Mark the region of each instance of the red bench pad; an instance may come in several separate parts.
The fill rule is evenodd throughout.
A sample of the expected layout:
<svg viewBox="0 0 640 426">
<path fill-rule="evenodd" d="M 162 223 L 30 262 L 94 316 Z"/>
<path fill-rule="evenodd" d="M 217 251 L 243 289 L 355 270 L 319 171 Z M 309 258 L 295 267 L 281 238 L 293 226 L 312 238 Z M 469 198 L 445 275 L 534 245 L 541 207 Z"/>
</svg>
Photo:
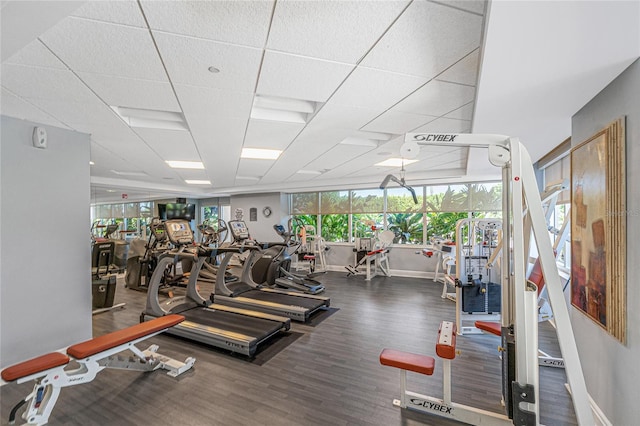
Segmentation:
<svg viewBox="0 0 640 426">
<path fill-rule="evenodd" d="M 16 380 L 29 375 L 56 367 L 68 364 L 70 359 L 67 355 L 57 352 L 53 352 L 20 363 L 4 369 L 1 374 L 2 379 L 8 382 Z"/>
<path fill-rule="evenodd" d="M 313 260 L 315 259 L 315 255 L 304 255 L 303 258 L 305 260 Z"/>
<path fill-rule="evenodd" d="M 455 354 L 456 343 L 456 335 L 457 329 L 455 324 L 444 320 L 439 327 L 438 336 L 436 344 L 436 353 L 439 357 L 451 360 L 455 359 L 456 353 Z"/>
<path fill-rule="evenodd" d="M 404 370 L 412 371 L 418 373 L 428 375 L 432 375 L 435 367 L 435 359 L 432 357 L 424 355 L 410 353 L 392 349 L 384 349 L 380 355 L 380 363 L 383 365 L 394 367 Z"/>
<path fill-rule="evenodd" d="M 183 321 L 186 317 L 179 315 L 174 314 L 161 317 L 120 330 L 77 344 L 70 346 L 67 350 L 67 354 L 77 359 L 82 359 L 127 343 L 137 339 L 173 326 Z"/>
<path fill-rule="evenodd" d="M 483 321 L 476 321 L 475 323 L 475 327 L 486 332 L 499 336 L 501 336 L 501 327 L 500 323 L 495 322 Z"/>
</svg>

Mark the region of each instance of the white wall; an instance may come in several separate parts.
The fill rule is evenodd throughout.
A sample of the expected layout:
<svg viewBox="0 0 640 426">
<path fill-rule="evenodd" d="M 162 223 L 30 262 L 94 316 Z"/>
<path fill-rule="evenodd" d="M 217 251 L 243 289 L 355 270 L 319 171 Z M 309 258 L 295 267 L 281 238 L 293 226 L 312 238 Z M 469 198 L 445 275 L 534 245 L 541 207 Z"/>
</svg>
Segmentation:
<svg viewBox="0 0 640 426">
<path fill-rule="evenodd" d="M 640 180 L 640 93 L 640 62 L 637 61 L 572 117 L 572 146 L 578 145 L 619 117 L 626 115 L 626 161 L 627 209 L 627 345 L 622 344 L 576 309 L 572 310 L 571 317 L 589 393 L 611 422 L 615 425 L 626 425 L 637 424 L 640 417 L 640 406 L 637 402 L 640 371 L 637 364 L 640 357 L 640 284 L 638 280 L 640 273 L 640 265 L 637 254 L 640 250 L 640 189 L 637 184 Z"/>
<path fill-rule="evenodd" d="M 244 212 L 243 219 L 247 224 L 251 237 L 259 241 L 267 242 L 272 241 L 281 241 L 281 239 L 273 229 L 273 225 L 280 223 L 286 226 L 288 218 L 288 198 L 287 194 L 281 193 L 268 193 L 264 194 L 238 195 L 231 196 L 231 216 L 235 221 L 235 210 L 239 208 Z M 257 208 L 257 221 L 250 221 L 250 208 Z M 266 207 L 270 207 L 272 212 L 271 216 L 265 217 L 262 210 Z"/>
<path fill-rule="evenodd" d="M 90 338 L 92 334 L 89 219 L 90 211 L 90 139 L 88 135 L 47 126 L 49 145 L 47 149 L 37 149 L 32 146 L 33 123 L 2 116 L 0 136 L 1 233 L 0 250 L 0 363 L 1 367 Z"/>
</svg>

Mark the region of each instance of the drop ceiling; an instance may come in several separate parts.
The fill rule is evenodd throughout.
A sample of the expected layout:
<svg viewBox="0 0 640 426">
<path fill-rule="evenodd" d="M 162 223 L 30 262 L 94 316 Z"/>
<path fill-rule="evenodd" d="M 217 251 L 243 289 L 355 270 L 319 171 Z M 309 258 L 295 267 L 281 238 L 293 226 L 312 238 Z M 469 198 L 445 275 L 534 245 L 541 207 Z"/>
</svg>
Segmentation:
<svg viewBox="0 0 640 426">
<path fill-rule="evenodd" d="M 534 117 L 519 115 L 509 102 L 526 111 L 528 94 L 540 107 L 546 100 L 537 92 L 522 92 L 530 82 L 517 74 L 505 82 L 504 68 L 517 70 L 518 47 L 511 44 L 521 36 L 500 33 L 505 20 L 514 31 L 524 26 L 517 19 L 545 7 L 520 2 L 444 1 L 137 1 L 42 2 L 34 12 L 26 2 L 2 1 L 2 114 L 91 134 L 91 200 L 98 202 L 118 199 L 123 192 L 133 199 L 184 196 L 199 198 L 242 193 L 376 186 L 387 173 L 399 173 L 399 169 L 374 165 L 399 154 L 403 133 L 416 131 L 501 133 L 530 138 L 535 158 L 542 155 L 570 135 L 570 116 L 639 55 L 640 37 L 615 54 L 593 61 L 588 90 L 569 89 L 570 100 L 555 103 L 554 119 L 562 124 L 537 136 Z M 463 148 L 422 150 L 417 162 L 406 166 L 407 181 L 419 183 L 476 179 L 499 176 L 476 152 Z M 119 109 L 157 111 L 184 119 L 184 131 L 158 123 L 145 127 L 132 126 L 115 111 Z M 242 148 L 269 148 L 283 150 L 277 161 L 240 158 Z M 602 15 L 603 11 L 595 7 L 562 10 L 585 21 Z M 201 161 L 203 170 L 171 169 L 167 160 Z M 564 78 L 580 72 L 582 52 L 571 56 L 569 71 L 560 63 Z M 623 17 L 634 11 L 636 27 L 640 19 L 637 4 L 607 10 Z M 554 85 L 548 64 L 540 71 L 529 68 L 532 74 L 545 76 L 541 83 Z M 254 105 L 282 105 L 293 110 L 255 111 Z M 42 32 L 29 28 L 34 13 L 40 17 Z M 211 185 L 188 185 L 185 180 L 209 180 Z M 594 73 L 600 61 L 607 61 L 606 73 Z M 615 39 L 628 40 L 627 31 L 617 31 Z M 25 29 L 6 24 L 23 19 Z"/>
</svg>

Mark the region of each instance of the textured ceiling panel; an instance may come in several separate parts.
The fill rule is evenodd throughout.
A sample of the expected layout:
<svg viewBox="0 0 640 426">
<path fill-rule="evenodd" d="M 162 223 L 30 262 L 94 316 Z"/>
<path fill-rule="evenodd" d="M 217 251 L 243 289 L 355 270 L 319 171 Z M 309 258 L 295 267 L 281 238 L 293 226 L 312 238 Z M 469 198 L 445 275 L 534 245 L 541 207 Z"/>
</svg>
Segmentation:
<svg viewBox="0 0 640 426">
<path fill-rule="evenodd" d="M 439 116 L 446 114 L 473 100 L 475 95 L 475 88 L 468 86 L 458 84 L 442 82 L 433 80 L 392 108 L 395 110 L 420 114 Z"/>
<path fill-rule="evenodd" d="M 66 70 L 68 68 L 57 58 L 38 40 L 34 40 L 22 49 L 13 55 L 4 62 L 5 63 L 24 65 L 40 67 L 55 68 Z"/>
<path fill-rule="evenodd" d="M 436 3 L 421 1 L 414 1 L 396 23 L 364 59 L 361 64 L 365 66 L 430 78 L 435 76 L 460 59 L 480 46 L 479 42 L 482 29 L 483 17 Z"/>
<path fill-rule="evenodd" d="M 256 84 L 262 53 L 260 49 L 227 44 L 194 38 L 177 36 L 154 32 L 154 36 L 172 82 L 176 84 L 185 84 L 196 86 L 253 92 Z M 212 66 L 221 71 L 217 73 L 213 73 L 208 70 Z"/>
<path fill-rule="evenodd" d="M 239 164 L 237 175 L 244 176 L 261 176 L 265 175 L 268 170 L 273 166 L 275 160 L 270 160 L 248 159 L 241 158 Z"/>
<path fill-rule="evenodd" d="M 85 73 L 79 73 L 80 78 L 104 101 L 109 105 L 146 109 L 161 111 L 169 111 L 182 112 L 177 101 L 170 84 L 167 82 L 133 79 L 105 75 Z"/>
<path fill-rule="evenodd" d="M 112 122 L 114 117 L 114 112 L 107 106 L 97 100 L 90 102 L 74 102 L 32 99 L 33 103 L 55 117 L 59 120 L 68 125 L 73 123 L 107 124 Z"/>
<path fill-rule="evenodd" d="M 463 84 L 474 86 L 477 84 L 477 78 L 479 66 L 479 49 L 478 49 L 459 61 L 441 74 L 437 76 L 438 80 Z"/>
<path fill-rule="evenodd" d="M 265 43 L 274 1 L 228 1 L 218 0 L 216 1 L 143 1 L 142 5 L 150 26 L 153 30 L 159 30 L 213 40 L 257 47 L 263 47 Z"/>
<path fill-rule="evenodd" d="M 447 118 L 439 118 L 435 120 L 414 130 L 417 133 L 421 132 L 450 133 L 465 133 L 471 130 L 471 121 L 453 119 Z"/>
<path fill-rule="evenodd" d="M 353 68 L 353 66 L 344 64 L 282 53 L 267 51 L 264 58 L 257 90 L 257 94 L 292 98 L 318 102 L 325 102 Z"/>
<path fill-rule="evenodd" d="M 73 16 L 81 17 L 101 21 L 139 27 L 146 28 L 145 22 L 138 5 L 135 0 L 121 0 L 119 1 L 88 1 L 73 13 Z"/>
<path fill-rule="evenodd" d="M 248 118 L 251 110 L 253 99 L 253 94 L 249 92 L 235 92 L 191 86 L 175 85 L 177 95 L 189 125 L 198 117 L 205 120 L 209 120 L 212 118 L 242 118 L 246 121 Z"/>
<path fill-rule="evenodd" d="M 348 78 L 331 99 L 331 103 L 368 108 L 380 108 L 382 112 L 426 83 L 428 79 L 420 77 L 416 77 L 372 69 L 370 68 L 358 67 Z"/>
<path fill-rule="evenodd" d="M 201 161 L 200 157 L 189 132 L 176 130 L 150 129 L 136 129 L 136 133 L 164 160 L 197 161 Z"/>
<path fill-rule="evenodd" d="M 486 9 L 486 0 L 475 0 L 471 1 L 467 0 L 448 0 L 446 4 L 450 6 L 455 7 L 469 11 L 475 13 L 482 15 Z"/>
<path fill-rule="evenodd" d="M 364 130 L 397 134 L 405 133 L 410 131 L 437 118 L 433 116 L 415 114 L 394 110 L 389 110 L 362 128 Z"/>
<path fill-rule="evenodd" d="M 134 78 L 162 81 L 166 81 L 166 75 L 154 46 L 148 30 L 107 23 L 102 23 L 76 18 L 67 18 L 40 37 L 43 42 L 54 52 L 72 69 L 77 72 L 86 72 L 99 73 Z"/>
<path fill-rule="evenodd" d="M 305 124 L 275 122 L 251 119 L 249 123 L 246 136 L 244 142 L 244 147 L 258 148 L 285 149 L 301 131 Z"/>
<path fill-rule="evenodd" d="M 312 127 L 316 129 L 327 129 L 329 130 L 337 128 L 346 129 L 359 129 L 380 114 L 382 108 L 373 109 L 371 108 L 363 108 L 345 105 L 340 105 L 330 101 L 322 107 L 320 111 L 312 118 L 307 128 Z"/>
<path fill-rule="evenodd" d="M 311 1 L 279 1 L 276 6 L 267 46 L 271 49 L 313 57 L 354 64 L 370 49 L 408 3 L 404 1 L 333 1 L 329 2 Z"/>
<path fill-rule="evenodd" d="M 96 100 L 95 95 L 76 77 L 70 71 L 57 69 L 35 67 L 7 64 L 2 64 L 2 86 L 8 89 L 23 98 L 54 100 L 67 100 L 79 102 L 87 102 Z"/>
<path fill-rule="evenodd" d="M 17 97 L 11 93 L 4 89 L 2 89 L 0 97 L 0 114 L 30 121 L 63 128 L 68 128 L 58 120 L 40 109 L 27 101 Z"/>
<path fill-rule="evenodd" d="M 113 113 L 112 119 L 105 120 L 105 123 L 88 123 L 84 122 L 80 123 L 69 123 L 70 126 L 77 131 L 92 134 L 92 139 L 110 148 L 112 147 L 108 146 L 116 140 L 125 144 L 130 141 L 137 143 L 139 137 L 132 131 L 130 127 L 126 124 Z"/>
<path fill-rule="evenodd" d="M 474 105 L 475 103 L 471 102 L 445 115 L 446 118 L 451 118 L 471 121 L 473 117 Z"/>
<path fill-rule="evenodd" d="M 302 167 L 303 169 L 318 170 L 330 170 L 371 150 L 373 148 L 363 146 L 338 144 L 322 155 Z"/>
</svg>

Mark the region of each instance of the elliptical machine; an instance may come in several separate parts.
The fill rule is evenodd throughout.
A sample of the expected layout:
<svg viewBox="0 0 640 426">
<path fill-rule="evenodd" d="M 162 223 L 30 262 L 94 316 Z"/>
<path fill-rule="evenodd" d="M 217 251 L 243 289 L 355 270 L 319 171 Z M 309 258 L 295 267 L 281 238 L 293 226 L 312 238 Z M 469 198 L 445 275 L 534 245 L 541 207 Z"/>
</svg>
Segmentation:
<svg viewBox="0 0 640 426">
<path fill-rule="evenodd" d="M 289 271 L 291 263 L 291 258 L 287 250 L 290 248 L 291 236 L 291 232 L 284 232 L 282 225 L 273 225 L 276 232 L 284 238 L 284 242 L 255 243 L 259 246 L 263 248 L 261 255 L 254 263 L 251 270 L 253 281 L 259 284 L 265 284 L 271 286 L 278 286 L 310 294 L 318 294 L 324 291 L 324 285 L 315 279 L 294 274 Z M 231 235 L 235 244 L 243 245 L 250 241 L 250 237 L 244 222 L 238 221 L 229 221 Z M 289 229 L 291 229 L 291 218 L 289 221 Z"/>
</svg>

